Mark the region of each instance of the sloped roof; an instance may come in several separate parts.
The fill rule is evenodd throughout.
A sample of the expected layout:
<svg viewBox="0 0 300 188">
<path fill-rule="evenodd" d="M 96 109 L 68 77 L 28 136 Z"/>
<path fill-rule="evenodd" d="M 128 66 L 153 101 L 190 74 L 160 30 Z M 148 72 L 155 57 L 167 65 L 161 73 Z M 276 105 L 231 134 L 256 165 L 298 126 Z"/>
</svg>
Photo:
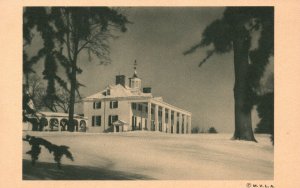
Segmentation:
<svg viewBox="0 0 300 188">
<path fill-rule="evenodd" d="M 127 86 L 123 87 L 123 86 L 119 84 L 117 85 L 110 85 L 108 86 L 103 90 L 99 92 L 85 98 L 84 100 L 99 99 L 111 98 L 115 98 L 138 97 L 152 97 L 152 94 L 148 93 L 144 93 L 139 90 L 135 89 L 133 89 Z M 109 89 L 110 93 L 111 94 L 107 95 L 105 94 Z"/>
<path fill-rule="evenodd" d="M 118 120 L 112 123 L 112 124 L 116 126 L 124 125 L 128 125 L 128 123 L 122 120 Z"/>
</svg>

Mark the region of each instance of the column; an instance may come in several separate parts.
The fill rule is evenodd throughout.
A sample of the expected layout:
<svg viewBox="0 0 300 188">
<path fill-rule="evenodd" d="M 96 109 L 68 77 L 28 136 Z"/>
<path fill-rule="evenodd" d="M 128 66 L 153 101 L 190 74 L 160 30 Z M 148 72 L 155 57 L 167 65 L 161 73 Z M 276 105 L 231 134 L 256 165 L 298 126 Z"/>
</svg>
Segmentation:
<svg viewBox="0 0 300 188">
<path fill-rule="evenodd" d="M 151 131 L 151 103 L 149 100 L 148 105 L 148 110 L 147 114 L 148 112 L 147 117 L 147 130 L 150 131 Z"/>
<path fill-rule="evenodd" d="M 155 104 L 155 113 L 154 111 L 155 117 L 154 121 L 155 123 L 155 131 L 159 131 L 159 125 L 158 112 L 158 106 L 159 105 Z"/>
<path fill-rule="evenodd" d="M 162 123 L 162 132 L 166 132 L 166 128 L 165 117 L 165 107 L 162 107 L 162 121 L 161 119 Z"/>
<path fill-rule="evenodd" d="M 186 134 L 187 132 L 187 116 L 188 115 L 184 114 L 184 133 L 182 134 Z"/>
<path fill-rule="evenodd" d="M 170 129 L 171 125 L 170 127 L 171 124 L 170 119 L 171 121 L 170 114 L 171 116 L 170 111 L 169 109 L 166 109 L 168 115 L 167 120 L 166 122 L 169 122 L 167 123 L 166 124 L 166 131 L 164 132 L 169 133 L 170 133 Z"/>
<path fill-rule="evenodd" d="M 177 113 L 178 112 L 174 111 L 174 117 L 173 130 L 173 134 L 176 134 L 177 132 Z"/>
<path fill-rule="evenodd" d="M 182 115 L 183 114 L 179 113 L 179 134 L 182 134 Z"/>
<path fill-rule="evenodd" d="M 61 129 L 61 125 L 60 125 L 62 118 L 57 118 L 58 120 L 58 131 L 61 132 L 62 130 Z M 75 126 L 74 128 L 74 133 L 75 131 Z"/>
<path fill-rule="evenodd" d="M 191 134 L 191 128 L 192 130 L 191 126 L 192 128 L 191 121 L 191 116 L 189 116 L 188 121 L 188 133 Z"/>
<path fill-rule="evenodd" d="M 47 120 L 48 125 L 47 123 L 47 129 L 45 130 L 50 131 L 50 118 L 49 117 L 45 117 Z"/>
<path fill-rule="evenodd" d="M 142 119 L 143 115 L 143 110 L 144 106 L 143 108 L 143 103 L 140 103 L 140 104 L 142 108 L 140 112 L 140 129 L 142 132 L 143 128 L 143 117 Z"/>
</svg>

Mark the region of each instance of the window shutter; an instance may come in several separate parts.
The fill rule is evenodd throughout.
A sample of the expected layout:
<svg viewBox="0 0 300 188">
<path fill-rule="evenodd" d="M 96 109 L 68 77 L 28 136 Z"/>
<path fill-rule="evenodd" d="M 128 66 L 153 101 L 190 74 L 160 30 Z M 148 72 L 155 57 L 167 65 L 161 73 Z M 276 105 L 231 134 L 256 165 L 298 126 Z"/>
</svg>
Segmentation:
<svg viewBox="0 0 300 188">
<path fill-rule="evenodd" d="M 96 125 L 95 124 L 95 116 L 92 116 L 92 126 Z"/>
</svg>

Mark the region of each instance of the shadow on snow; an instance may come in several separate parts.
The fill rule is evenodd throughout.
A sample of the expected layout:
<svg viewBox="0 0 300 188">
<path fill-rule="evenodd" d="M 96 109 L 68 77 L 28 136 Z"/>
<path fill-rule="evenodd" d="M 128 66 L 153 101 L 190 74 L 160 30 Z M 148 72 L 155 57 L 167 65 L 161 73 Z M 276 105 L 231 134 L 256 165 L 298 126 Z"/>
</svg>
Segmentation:
<svg viewBox="0 0 300 188">
<path fill-rule="evenodd" d="M 153 179 L 143 175 L 126 172 L 111 170 L 103 168 L 92 167 L 88 166 L 84 166 L 64 165 L 63 169 L 59 169 L 52 163 L 44 162 L 40 162 L 33 166 L 31 165 L 31 161 L 23 159 L 23 180 L 148 180 Z"/>
</svg>

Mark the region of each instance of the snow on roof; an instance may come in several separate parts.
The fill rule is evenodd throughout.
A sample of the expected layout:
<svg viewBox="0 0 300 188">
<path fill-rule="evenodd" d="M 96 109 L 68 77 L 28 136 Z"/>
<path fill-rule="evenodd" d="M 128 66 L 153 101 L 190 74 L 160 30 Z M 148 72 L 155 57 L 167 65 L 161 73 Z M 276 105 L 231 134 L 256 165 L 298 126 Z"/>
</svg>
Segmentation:
<svg viewBox="0 0 300 188">
<path fill-rule="evenodd" d="M 49 117 L 68 117 L 69 115 L 68 113 L 52 112 L 44 111 L 42 111 L 37 114 L 39 115 Z M 74 114 L 74 118 L 87 118 L 82 116 L 81 116 L 77 114 Z"/>
<path fill-rule="evenodd" d="M 128 125 L 128 123 L 122 120 L 118 120 L 114 122 L 113 121 L 113 125 L 119 126 L 120 125 Z"/>
<path fill-rule="evenodd" d="M 127 86 L 123 87 L 123 86 L 119 84 L 117 85 L 110 85 L 108 86 L 103 90 L 99 92 L 85 98 L 85 100 L 94 99 L 114 98 L 131 97 L 152 97 L 152 94 L 150 93 L 144 93 L 139 90 L 135 89 L 133 89 Z"/>
</svg>

